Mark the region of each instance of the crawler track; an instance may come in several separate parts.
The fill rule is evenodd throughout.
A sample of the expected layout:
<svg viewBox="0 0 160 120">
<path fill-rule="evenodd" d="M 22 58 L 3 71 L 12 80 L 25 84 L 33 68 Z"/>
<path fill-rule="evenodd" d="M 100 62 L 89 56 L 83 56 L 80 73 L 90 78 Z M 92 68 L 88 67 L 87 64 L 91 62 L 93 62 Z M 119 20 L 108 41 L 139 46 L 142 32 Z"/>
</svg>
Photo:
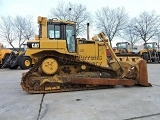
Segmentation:
<svg viewBox="0 0 160 120">
<path fill-rule="evenodd" d="M 69 91 L 86 90 L 97 89 L 108 88 L 113 87 L 113 86 L 118 84 L 119 82 L 120 81 L 116 81 L 118 77 L 116 71 L 112 70 L 113 69 L 107 67 L 97 66 L 93 64 L 83 61 L 78 60 L 75 56 L 58 53 L 59 54 L 47 54 L 38 61 L 29 71 L 24 74 L 23 74 L 22 78 L 21 85 L 23 89 L 24 90 L 29 93 L 43 93 L 60 92 Z M 90 68 L 88 72 L 101 72 L 105 73 L 109 75 L 109 78 L 104 77 L 100 78 L 91 78 L 91 81 L 88 77 L 88 79 L 84 78 L 71 79 L 67 78 L 67 80 L 64 80 L 63 83 L 49 83 L 42 85 L 39 84 L 42 78 L 47 77 L 52 77 L 55 75 L 48 75 L 48 76 L 40 74 L 37 76 L 35 76 L 35 72 L 36 74 L 38 73 L 38 69 L 41 65 L 44 59 L 46 59 L 47 58 L 52 58 L 56 59 L 59 63 L 61 65 L 79 66 L 84 65 Z M 130 85 L 134 85 L 135 83 L 135 81 L 131 80 L 125 80 L 121 83 L 125 85 L 125 84 Z M 56 85 L 60 86 L 60 89 L 55 89 L 45 90 L 46 87 L 52 87 Z M 98 85 L 94 84 L 94 79 L 98 79 L 97 80 Z M 30 84 L 31 82 L 29 81 L 33 81 L 34 85 Z M 110 80 L 110 81 L 111 82 L 109 82 L 105 80 Z M 59 74 L 58 72 L 59 76 L 61 76 L 60 72 Z M 66 75 L 70 76 L 72 75 L 68 74 Z M 111 83 L 110 85 L 106 85 L 109 83 Z M 34 76 L 35 77 L 30 77 L 30 76 Z M 113 81 L 111 81 L 111 80 L 115 80 Z M 77 74 L 79 73 L 74 73 Z M 86 83 L 88 82 L 89 84 Z M 82 81 L 84 82 L 81 82 Z"/>
</svg>

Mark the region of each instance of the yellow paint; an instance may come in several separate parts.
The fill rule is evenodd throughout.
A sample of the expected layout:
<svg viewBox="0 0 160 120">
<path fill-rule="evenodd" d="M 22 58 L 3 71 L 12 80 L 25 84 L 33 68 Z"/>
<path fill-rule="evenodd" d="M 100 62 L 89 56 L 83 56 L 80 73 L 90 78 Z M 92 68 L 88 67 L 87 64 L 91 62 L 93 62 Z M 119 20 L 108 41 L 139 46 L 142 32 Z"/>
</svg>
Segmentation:
<svg viewBox="0 0 160 120">
<path fill-rule="evenodd" d="M 52 58 L 48 58 L 46 59 L 42 62 L 42 66 L 41 67 L 43 72 L 47 74 L 54 74 L 58 69 L 58 64 L 56 60 Z"/>
<path fill-rule="evenodd" d="M 25 66 L 30 66 L 30 64 L 31 64 L 29 60 L 25 60 Z"/>
<path fill-rule="evenodd" d="M 6 49 L 3 48 L 3 44 L 1 42 L 0 44 L 0 64 L 2 64 L 2 60 L 4 59 L 6 54 L 10 54 L 11 52 L 11 50 L 6 48 Z"/>
<path fill-rule="evenodd" d="M 139 58 L 124 57 L 124 58 L 117 57 L 115 53 L 109 44 L 109 43 L 104 34 L 105 33 L 101 33 L 96 36 L 93 37 L 92 40 L 77 39 L 75 40 L 76 48 L 76 52 L 72 53 L 68 51 L 67 44 L 66 40 L 55 39 L 51 39 L 47 38 L 47 21 L 50 21 L 49 19 L 47 20 L 47 18 L 43 17 L 38 17 L 38 23 L 41 24 L 42 34 L 41 39 L 40 37 L 38 41 L 37 35 L 34 41 L 35 42 L 39 42 L 40 44 L 39 49 L 35 49 L 31 48 L 32 49 L 27 49 L 26 54 L 26 55 L 31 57 L 33 59 L 37 59 L 40 57 L 44 56 L 45 53 L 51 54 L 55 51 L 59 52 L 60 53 L 68 54 L 76 56 L 78 56 L 78 59 L 82 61 L 86 61 L 90 63 L 94 64 L 98 66 L 102 66 L 107 67 L 108 65 L 107 57 L 106 53 L 106 49 L 109 49 L 110 52 L 112 57 L 112 61 L 117 62 L 117 61 L 121 61 L 129 63 L 131 65 L 132 63 L 135 64 Z M 60 23 L 61 22 L 67 24 L 75 25 L 76 24 L 75 22 L 60 20 L 51 20 L 52 21 Z M 82 65 L 82 69 L 85 69 L 84 65 L 83 67 Z M 33 40 L 31 41 L 29 40 L 28 42 L 33 42 Z M 45 71 L 49 73 L 50 70 Z M 56 70 L 57 68 L 59 66 L 56 66 Z M 34 61 L 32 61 L 32 65 Z M 97 40 L 100 39 L 101 41 Z"/>
</svg>

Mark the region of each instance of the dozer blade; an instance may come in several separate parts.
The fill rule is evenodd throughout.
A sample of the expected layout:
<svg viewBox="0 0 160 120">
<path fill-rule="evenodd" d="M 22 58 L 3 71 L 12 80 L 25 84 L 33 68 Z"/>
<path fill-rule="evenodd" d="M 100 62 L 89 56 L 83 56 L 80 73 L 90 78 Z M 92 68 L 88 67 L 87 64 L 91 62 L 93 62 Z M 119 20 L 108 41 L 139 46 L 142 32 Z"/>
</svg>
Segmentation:
<svg viewBox="0 0 160 120">
<path fill-rule="evenodd" d="M 138 84 L 143 86 L 147 86 L 146 87 L 152 86 L 148 81 L 148 75 L 147 68 L 147 64 L 145 60 L 140 60 L 139 63 L 139 71 Z"/>
</svg>

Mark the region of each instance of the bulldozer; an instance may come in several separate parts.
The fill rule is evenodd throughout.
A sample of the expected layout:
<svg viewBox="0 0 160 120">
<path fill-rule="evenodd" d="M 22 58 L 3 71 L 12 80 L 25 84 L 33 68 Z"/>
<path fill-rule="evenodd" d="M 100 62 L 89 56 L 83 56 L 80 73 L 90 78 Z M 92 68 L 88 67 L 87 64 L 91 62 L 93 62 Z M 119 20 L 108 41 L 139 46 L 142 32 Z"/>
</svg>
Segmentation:
<svg viewBox="0 0 160 120">
<path fill-rule="evenodd" d="M 160 51 L 159 51 L 157 46 L 157 42 L 147 42 L 149 43 L 144 43 L 144 49 L 140 50 L 139 53 L 144 60 L 146 60 L 147 63 L 159 62 L 158 63 L 160 62 Z"/>
<path fill-rule="evenodd" d="M 13 50 L 11 50 L 7 48 L 3 48 L 3 44 L 1 42 L 0 45 L 0 68 L 3 66 L 9 57 L 12 51 Z"/>
<path fill-rule="evenodd" d="M 92 40 L 88 40 L 79 38 L 76 38 L 76 22 L 72 21 L 64 20 L 59 20 L 55 18 L 49 19 L 46 17 L 38 16 L 39 31 L 39 35 L 36 36 L 36 40 L 27 40 L 27 49 L 24 56 L 34 58 L 36 62 L 33 67 L 26 72 L 22 74 L 21 85 L 22 89 L 28 93 L 40 93 L 42 94 L 56 92 L 72 91 L 87 90 L 98 89 L 111 88 L 117 85 L 130 86 L 139 85 L 148 87 L 152 85 L 148 81 L 148 74 L 146 61 L 139 57 L 117 57 L 113 50 L 109 44 L 108 40 L 103 32 L 93 37 L 92 36 Z M 107 60 L 106 49 L 109 49 L 113 59 Z"/>
</svg>

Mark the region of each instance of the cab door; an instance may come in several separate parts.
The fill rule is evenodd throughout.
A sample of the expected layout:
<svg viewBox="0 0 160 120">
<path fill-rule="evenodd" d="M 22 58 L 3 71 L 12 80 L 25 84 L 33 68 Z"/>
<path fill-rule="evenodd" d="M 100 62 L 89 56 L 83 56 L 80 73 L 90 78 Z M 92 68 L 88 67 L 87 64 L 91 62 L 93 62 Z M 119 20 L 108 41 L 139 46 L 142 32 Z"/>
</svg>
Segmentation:
<svg viewBox="0 0 160 120">
<path fill-rule="evenodd" d="M 65 35 L 66 37 L 66 43 L 68 51 L 69 52 L 73 53 L 76 52 L 76 40 L 75 35 L 76 37 L 75 32 L 75 25 L 66 25 Z"/>
</svg>

